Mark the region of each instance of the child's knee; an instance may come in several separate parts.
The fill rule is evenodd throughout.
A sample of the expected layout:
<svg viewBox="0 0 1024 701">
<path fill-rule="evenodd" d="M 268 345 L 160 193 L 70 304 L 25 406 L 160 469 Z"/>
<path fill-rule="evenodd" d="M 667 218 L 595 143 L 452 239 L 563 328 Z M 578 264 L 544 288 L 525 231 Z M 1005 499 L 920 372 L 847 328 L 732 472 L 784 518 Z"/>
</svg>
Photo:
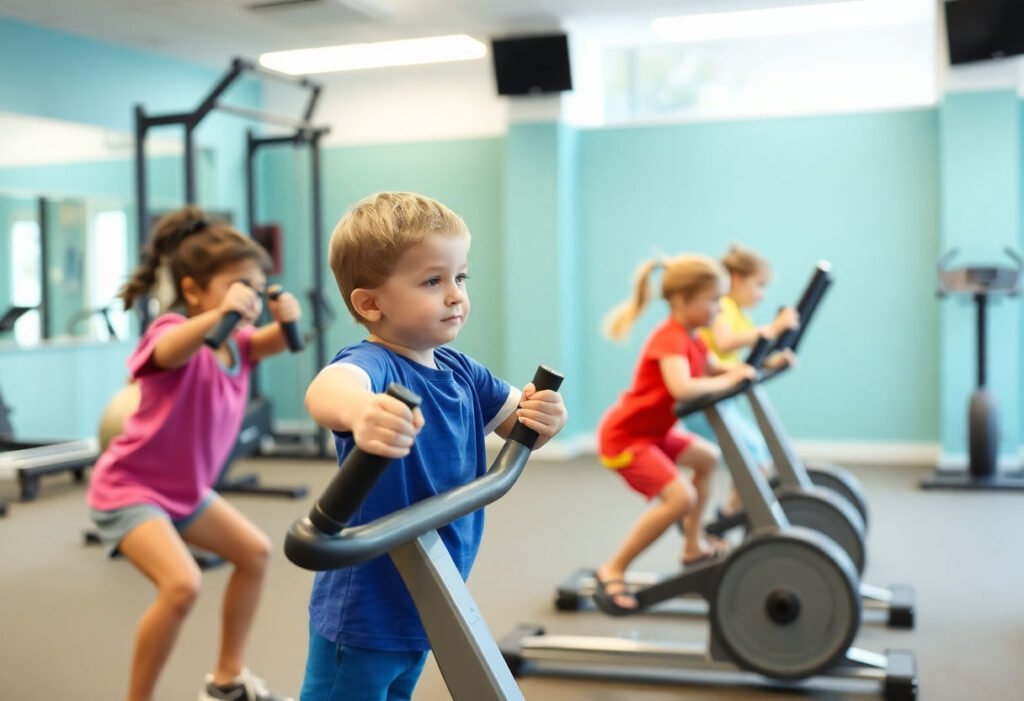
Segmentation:
<svg viewBox="0 0 1024 701">
<path fill-rule="evenodd" d="M 254 573 L 261 574 L 266 571 L 272 547 L 270 542 L 267 536 L 260 531 L 248 540 L 244 553 L 235 564 L 239 569 L 243 569 Z"/>
<path fill-rule="evenodd" d="M 715 469 L 721 460 L 721 453 L 719 448 L 715 445 L 703 439 L 699 439 L 693 444 L 688 452 L 690 460 L 690 467 L 699 472 L 709 472 Z"/>
<path fill-rule="evenodd" d="M 201 587 L 201 576 L 197 567 L 195 570 L 184 571 L 162 581 L 159 588 L 159 596 L 174 612 L 178 617 L 184 617 L 190 612 L 198 597 Z"/>
<path fill-rule="evenodd" d="M 674 515 L 678 516 L 682 516 L 689 512 L 696 500 L 697 496 L 694 486 L 686 480 L 677 479 L 666 486 L 662 491 L 660 496 L 664 504 L 673 511 Z"/>
</svg>

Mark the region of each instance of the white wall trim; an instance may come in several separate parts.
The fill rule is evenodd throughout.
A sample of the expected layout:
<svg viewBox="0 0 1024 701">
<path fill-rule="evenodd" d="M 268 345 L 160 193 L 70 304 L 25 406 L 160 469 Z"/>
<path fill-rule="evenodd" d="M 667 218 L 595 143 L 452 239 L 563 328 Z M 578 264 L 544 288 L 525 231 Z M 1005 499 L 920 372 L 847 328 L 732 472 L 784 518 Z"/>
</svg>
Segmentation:
<svg viewBox="0 0 1024 701">
<path fill-rule="evenodd" d="M 818 440 L 794 440 L 794 447 L 801 459 L 810 461 L 815 460 L 854 464 L 901 466 L 926 466 L 933 467 L 938 464 L 941 451 L 940 445 L 935 442 L 893 441 L 840 441 Z"/>
<path fill-rule="evenodd" d="M 959 472 L 968 469 L 968 457 L 966 453 L 957 452 L 953 453 L 947 452 L 942 452 L 936 466 L 940 471 Z M 1018 452 L 1018 456 L 1008 455 L 1001 455 L 998 460 L 997 465 L 997 469 L 1002 470 L 1020 470 L 1024 461 L 1024 446 Z"/>
</svg>

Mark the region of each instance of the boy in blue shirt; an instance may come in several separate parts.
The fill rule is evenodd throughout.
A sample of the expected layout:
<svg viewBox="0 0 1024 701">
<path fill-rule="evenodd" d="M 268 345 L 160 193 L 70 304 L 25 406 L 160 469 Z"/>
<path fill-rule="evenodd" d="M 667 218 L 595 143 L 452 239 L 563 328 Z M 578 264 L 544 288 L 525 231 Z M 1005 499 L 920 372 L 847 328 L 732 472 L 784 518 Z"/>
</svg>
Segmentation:
<svg viewBox="0 0 1024 701">
<path fill-rule="evenodd" d="M 356 444 L 365 451 L 394 459 L 352 520 L 352 526 L 367 522 L 430 496 L 472 481 L 487 470 L 483 437 L 492 430 L 504 439 L 518 421 L 539 433 L 538 448 L 564 427 L 567 413 L 559 393 L 527 386 L 520 392 L 465 355 L 445 345 L 455 340 L 471 309 L 466 285 L 470 236 L 464 221 L 441 203 L 418 194 L 393 192 L 373 194 L 353 207 L 336 226 L 330 242 L 330 264 L 348 310 L 369 332 L 366 340 L 342 349 L 307 389 L 306 407 L 317 423 L 333 431 L 340 462 Z M 389 557 L 380 557 L 349 569 L 317 573 L 310 603 L 310 643 L 301 701 L 397 701 L 410 699 L 430 645 L 409 594 Z M 438 531 L 464 578 L 469 574 L 482 535 L 483 511 L 477 511 Z M 390 382 L 398 382 L 422 397 L 422 406 L 415 411 L 383 393 Z"/>
</svg>

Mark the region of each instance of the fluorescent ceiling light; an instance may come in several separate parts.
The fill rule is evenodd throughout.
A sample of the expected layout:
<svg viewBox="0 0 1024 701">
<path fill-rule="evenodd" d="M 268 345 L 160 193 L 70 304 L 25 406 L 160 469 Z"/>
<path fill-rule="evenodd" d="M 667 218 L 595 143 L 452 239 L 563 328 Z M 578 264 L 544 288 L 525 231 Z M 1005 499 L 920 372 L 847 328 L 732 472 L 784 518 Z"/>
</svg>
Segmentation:
<svg viewBox="0 0 1024 701">
<path fill-rule="evenodd" d="M 692 42 L 760 36 L 808 33 L 905 23 L 916 19 L 917 12 L 907 3 L 894 0 L 849 0 L 849 1 L 756 10 L 687 15 L 661 18 L 652 21 L 651 30 L 657 38 L 668 41 Z"/>
<path fill-rule="evenodd" d="M 344 45 L 306 49 L 271 52 L 261 55 L 259 61 L 264 67 L 288 74 L 297 75 L 332 72 L 477 59 L 486 55 L 487 49 L 483 43 L 463 34 L 424 38 Z"/>
</svg>

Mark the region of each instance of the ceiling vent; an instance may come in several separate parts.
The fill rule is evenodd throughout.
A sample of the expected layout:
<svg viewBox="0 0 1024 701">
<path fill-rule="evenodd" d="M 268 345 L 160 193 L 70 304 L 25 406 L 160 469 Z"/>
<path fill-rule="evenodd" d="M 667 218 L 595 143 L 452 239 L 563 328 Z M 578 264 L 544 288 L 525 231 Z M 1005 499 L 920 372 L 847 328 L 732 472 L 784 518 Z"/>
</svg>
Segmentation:
<svg viewBox="0 0 1024 701">
<path fill-rule="evenodd" d="M 302 27 L 314 27 L 332 24 L 350 23 L 384 19 L 393 16 L 392 0 L 260 0 L 246 4 L 247 8 L 255 14 L 273 22 Z"/>
</svg>

